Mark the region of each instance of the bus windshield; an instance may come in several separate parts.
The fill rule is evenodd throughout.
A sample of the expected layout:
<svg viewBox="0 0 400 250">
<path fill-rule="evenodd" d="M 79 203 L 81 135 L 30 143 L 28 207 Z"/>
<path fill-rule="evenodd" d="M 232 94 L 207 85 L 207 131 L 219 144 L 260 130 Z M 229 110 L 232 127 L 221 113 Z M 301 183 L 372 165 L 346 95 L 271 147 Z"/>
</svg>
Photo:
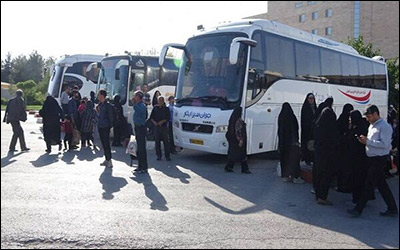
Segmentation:
<svg viewBox="0 0 400 250">
<path fill-rule="evenodd" d="M 127 91 L 129 72 L 129 60 L 125 58 L 111 58 L 101 61 L 101 67 L 99 83 L 99 89 L 105 89 L 110 100 L 113 100 L 114 95 L 119 95 L 121 98 L 121 104 L 125 104 L 127 97 Z"/>
<path fill-rule="evenodd" d="M 205 105 L 216 104 L 221 104 L 223 106 L 231 106 L 240 102 L 245 73 L 247 53 L 247 46 L 241 45 L 239 52 L 238 64 L 232 66 L 229 61 L 230 44 L 235 37 L 244 36 L 242 33 L 237 34 L 227 33 L 222 34 L 198 37 L 188 41 L 180 69 L 177 87 L 177 104 L 198 99 Z"/>
</svg>

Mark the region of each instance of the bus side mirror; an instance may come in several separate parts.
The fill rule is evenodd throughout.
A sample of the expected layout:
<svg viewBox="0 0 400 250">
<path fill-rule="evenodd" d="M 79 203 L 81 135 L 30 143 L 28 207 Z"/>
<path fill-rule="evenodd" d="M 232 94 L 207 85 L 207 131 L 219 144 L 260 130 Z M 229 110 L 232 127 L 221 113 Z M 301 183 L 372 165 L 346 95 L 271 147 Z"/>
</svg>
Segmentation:
<svg viewBox="0 0 400 250">
<path fill-rule="evenodd" d="M 257 45 L 257 41 L 250 39 L 242 37 L 238 37 L 233 39 L 231 45 L 230 44 L 230 49 L 229 60 L 230 64 L 234 65 L 237 63 L 239 54 L 240 44 L 242 43 L 249 46 L 254 47 Z"/>
<path fill-rule="evenodd" d="M 162 67 L 164 63 L 165 59 L 166 55 L 167 57 L 167 52 L 169 48 L 170 47 L 178 49 L 185 50 L 185 45 L 181 44 L 171 43 L 172 44 L 168 44 L 164 45 L 160 53 L 159 60 L 159 65 Z"/>
<path fill-rule="evenodd" d="M 98 81 L 99 73 L 101 65 L 100 63 L 94 62 L 90 64 L 89 64 L 86 69 L 85 75 L 86 79 L 86 81 L 92 81 L 93 83 L 97 83 Z M 100 68 L 99 66 L 100 64 Z"/>
</svg>

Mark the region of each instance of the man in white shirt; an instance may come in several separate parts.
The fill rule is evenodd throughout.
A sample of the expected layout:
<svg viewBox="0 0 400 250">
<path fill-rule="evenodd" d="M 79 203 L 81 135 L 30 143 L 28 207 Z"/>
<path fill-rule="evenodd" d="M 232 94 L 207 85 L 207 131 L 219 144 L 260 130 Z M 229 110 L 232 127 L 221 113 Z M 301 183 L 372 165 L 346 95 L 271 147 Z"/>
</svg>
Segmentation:
<svg viewBox="0 0 400 250">
<path fill-rule="evenodd" d="M 359 141 L 366 146 L 366 153 L 368 157 L 368 164 L 369 166 L 365 188 L 362 197 L 354 209 L 348 211 L 353 217 L 357 217 L 361 216 L 363 210 L 366 206 L 371 194 L 377 187 L 388 208 L 386 212 L 379 213 L 381 216 L 390 217 L 397 217 L 398 213 L 396 202 L 384 176 L 384 170 L 387 156 L 388 156 L 391 150 L 392 135 L 393 131 L 391 126 L 383 119 L 380 116 L 378 106 L 372 105 L 367 110 L 365 114 L 368 121 L 371 124 L 368 131 L 368 136 L 366 137 L 362 135 L 359 137 Z"/>
</svg>

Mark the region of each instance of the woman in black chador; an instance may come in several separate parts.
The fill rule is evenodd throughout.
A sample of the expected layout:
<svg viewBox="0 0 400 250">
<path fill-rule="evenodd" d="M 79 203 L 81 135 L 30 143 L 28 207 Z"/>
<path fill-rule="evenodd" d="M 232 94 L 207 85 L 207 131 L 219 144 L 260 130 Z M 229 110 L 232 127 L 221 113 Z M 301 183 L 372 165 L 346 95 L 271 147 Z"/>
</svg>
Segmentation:
<svg viewBox="0 0 400 250">
<path fill-rule="evenodd" d="M 313 146 L 314 136 L 314 129 L 317 107 L 314 94 L 312 93 L 308 93 L 301 109 L 301 145 L 302 159 L 307 165 L 311 165 L 312 162 L 314 162 L 314 152 L 310 150 Z"/>
<path fill-rule="evenodd" d="M 337 151 L 340 138 L 336 120 L 336 116 L 332 108 L 333 102 L 333 98 L 328 98 L 325 102 L 325 107 L 322 111 L 316 122 L 315 133 L 315 166 L 317 170 L 316 177 L 316 198 L 319 205 L 332 205 L 327 199 L 332 179 L 336 172 L 337 161 Z"/>
<path fill-rule="evenodd" d="M 365 145 L 359 142 L 358 137 L 362 135 L 367 136 L 368 132 L 368 127 L 365 120 L 362 116 L 361 111 L 355 110 L 350 112 L 350 128 L 346 135 L 350 158 L 349 159 L 349 164 L 351 168 L 352 172 L 352 191 L 353 197 L 352 201 L 355 205 L 358 203 L 364 190 L 364 188 L 368 171 L 367 157 L 366 152 Z M 375 199 L 374 193 L 371 193 L 369 198 L 372 200 Z"/>
<path fill-rule="evenodd" d="M 228 130 L 226 134 L 227 139 L 229 144 L 228 153 L 228 161 L 225 168 L 225 172 L 233 172 L 234 163 L 240 161 L 242 168 L 242 173 L 247 174 L 251 174 L 247 162 L 247 141 L 246 126 L 245 122 L 241 119 L 242 113 L 242 107 L 236 107 L 233 112 L 229 120 Z"/>
<path fill-rule="evenodd" d="M 354 109 L 353 105 L 349 104 L 345 104 L 343 108 L 342 113 L 339 117 L 337 123 L 340 135 L 339 155 L 338 162 L 337 185 L 338 191 L 345 193 L 350 193 L 352 188 L 352 171 L 350 163 L 351 154 L 349 152 L 349 147 L 348 142 L 346 139 L 346 135 L 349 131 L 350 127 L 349 123 L 350 113 Z"/>
<path fill-rule="evenodd" d="M 283 105 L 278 120 L 278 126 L 279 148 L 281 167 L 281 175 L 286 181 L 290 182 L 299 183 L 303 183 L 300 177 L 300 158 L 299 135 L 299 127 L 297 119 L 290 104 L 286 102 Z"/>
<path fill-rule="evenodd" d="M 49 153 L 51 152 L 51 144 L 59 144 L 59 150 L 63 149 L 62 148 L 61 139 L 61 135 L 60 120 L 64 118 L 64 113 L 62 109 L 56 100 L 51 96 L 47 96 L 42 108 L 39 113 L 43 120 L 43 129 L 44 139 L 46 143 L 46 148 L 47 146 L 46 152 Z"/>
</svg>

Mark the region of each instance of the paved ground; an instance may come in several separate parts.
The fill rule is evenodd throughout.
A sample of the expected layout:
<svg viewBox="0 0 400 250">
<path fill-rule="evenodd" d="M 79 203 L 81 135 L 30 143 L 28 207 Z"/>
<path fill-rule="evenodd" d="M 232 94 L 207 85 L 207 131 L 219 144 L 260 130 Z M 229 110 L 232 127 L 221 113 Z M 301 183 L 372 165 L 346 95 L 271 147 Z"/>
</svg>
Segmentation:
<svg viewBox="0 0 400 250">
<path fill-rule="evenodd" d="M 111 171 L 98 166 L 103 159 L 89 150 L 46 155 L 39 126 L 31 116 L 24 125 L 27 142 L 32 149 L 29 153 L 6 155 L 11 134 L 10 125 L 1 124 L 1 247 L 24 248 L 232 248 L 399 248 L 399 220 L 379 217 L 378 212 L 385 209 L 382 199 L 370 203 L 361 219 L 347 218 L 345 202 L 351 197 L 331 191 L 330 198 L 334 203 L 334 207 L 321 207 L 315 204 L 309 185 L 284 184 L 275 174 L 276 161 L 267 159 L 265 155 L 250 158 L 253 175 L 227 174 L 223 173 L 224 157 L 193 151 L 186 151 L 174 157 L 172 162 L 155 162 L 153 150 L 149 152 L 151 175 L 134 177 L 129 166 L 129 159 L 120 148 L 113 154 L 115 167 Z M 390 184 L 398 202 L 399 194 L 399 179 L 391 179 Z"/>
</svg>

